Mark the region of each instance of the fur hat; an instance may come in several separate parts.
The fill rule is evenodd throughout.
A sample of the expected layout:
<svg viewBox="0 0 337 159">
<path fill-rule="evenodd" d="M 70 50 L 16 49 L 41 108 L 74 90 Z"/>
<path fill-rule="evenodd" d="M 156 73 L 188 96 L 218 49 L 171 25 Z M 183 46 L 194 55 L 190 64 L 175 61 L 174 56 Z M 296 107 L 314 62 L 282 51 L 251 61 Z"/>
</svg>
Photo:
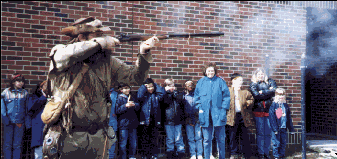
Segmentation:
<svg viewBox="0 0 337 159">
<path fill-rule="evenodd" d="M 77 20 L 70 26 L 63 29 L 62 28 L 61 34 L 63 34 L 74 38 L 80 34 L 85 33 L 108 31 L 112 30 L 108 27 L 103 27 L 101 21 L 92 17 L 87 17 L 89 18 L 81 18 Z"/>
</svg>

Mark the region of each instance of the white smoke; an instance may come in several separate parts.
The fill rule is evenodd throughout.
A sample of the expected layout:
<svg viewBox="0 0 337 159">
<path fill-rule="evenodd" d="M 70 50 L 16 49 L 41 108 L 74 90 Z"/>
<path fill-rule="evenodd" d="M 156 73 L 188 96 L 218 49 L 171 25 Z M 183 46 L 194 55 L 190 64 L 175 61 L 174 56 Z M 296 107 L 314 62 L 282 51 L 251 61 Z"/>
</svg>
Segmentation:
<svg viewBox="0 0 337 159">
<path fill-rule="evenodd" d="M 307 61 L 308 69 L 312 75 L 320 76 L 326 73 L 330 66 L 337 61 L 337 14 L 335 10 L 331 10 L 315 8 L 308 8 L 308 25 L 309 30 L 307 38 Z"/>
</svg>

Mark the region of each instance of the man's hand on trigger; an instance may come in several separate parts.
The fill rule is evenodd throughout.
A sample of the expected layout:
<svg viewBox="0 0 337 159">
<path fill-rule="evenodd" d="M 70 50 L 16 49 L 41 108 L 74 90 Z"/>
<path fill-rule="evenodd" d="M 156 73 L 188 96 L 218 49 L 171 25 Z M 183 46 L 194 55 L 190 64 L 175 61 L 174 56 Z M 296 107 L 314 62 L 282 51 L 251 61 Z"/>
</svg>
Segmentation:
<svg viewBox="0 0 337 159">
<path fill-rule="evenodd" d="M 107 36 L 105 37 L 106 45 L 108 49 L 113 47 L 117 45 L 117 47 L 120 43 L 120 41 L 116 38 L 109 36 Z"/>
<path fill-rule="evenodd" d="M 142 54 L 146 54 L 145 51 L 150 49 L 154 47 L 157 42 L 158 44 L 159 40 L 156 36 L 154 36 L 150 38 L 141 44 L 140 49 L 140 53 Z"/>
</svg>

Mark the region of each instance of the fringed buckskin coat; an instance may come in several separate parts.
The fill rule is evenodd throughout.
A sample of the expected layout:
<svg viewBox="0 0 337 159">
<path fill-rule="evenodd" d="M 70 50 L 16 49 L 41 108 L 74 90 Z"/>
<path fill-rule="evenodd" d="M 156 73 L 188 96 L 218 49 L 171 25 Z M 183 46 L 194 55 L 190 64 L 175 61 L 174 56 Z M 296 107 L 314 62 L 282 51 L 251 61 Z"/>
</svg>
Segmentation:
<svg viewBox="0 0 337 159">
<path fill-rule="evenodd" d="M 244 123 L 245 127 L 251 127 L 255 126 L 255 123 L 253 119 L 252 110 L 254 99 L 251 93 L 247 90 L 239 90 L 238 95 L 239 93 L 239 98 L 241 109 L 241 113 L 244 120 Z M 235 119 L 236 115 L 235 108 L 235 101 L 234 88 L 230 87 L 229 89 L 230 93 L 230 107 L 227 113 L 227 125 L 234 126 Z"/>
<path fill-rule="evenodd" d="M 95 40 L 99 41 L 103 38 L 98 38 L 94 38 L 88 41 L 78 42 L 66 45 L 57 45 L 52 49 L 50 57 L 52 58 L 49 74 L 51 86 L 51 95 L 56 96 L 62 99 L 85 63 L 90 66 L 89 70 L 84 74 L 76 91 L 71 98 L 71 104 L 60 118 L 65 128 L 68 126 L 72 129 L 72 137 L 68 133 L 63 141 L 64 145 L 61 151 L 62 159 L 83 158 L 92 158 L 101 159 L 104 155 L 104 159 L 108 158 L 108 150 L 115 141 L 111 138 L 105 147 L 106 133 L 103 132 L 104 123 L 108 121 L 111 106 L 109 93 L 109 89 L 117 83 L 123 82 L 131 86 L 137 85 L 141 85 L 146 78 L 150 67 L 151 57 L 150 53 L 145 55 L 139 54 L 135 66 L 129 66 L 122 61 L 114 57 L 112 51 L 103 49 Z"/>
</svg>

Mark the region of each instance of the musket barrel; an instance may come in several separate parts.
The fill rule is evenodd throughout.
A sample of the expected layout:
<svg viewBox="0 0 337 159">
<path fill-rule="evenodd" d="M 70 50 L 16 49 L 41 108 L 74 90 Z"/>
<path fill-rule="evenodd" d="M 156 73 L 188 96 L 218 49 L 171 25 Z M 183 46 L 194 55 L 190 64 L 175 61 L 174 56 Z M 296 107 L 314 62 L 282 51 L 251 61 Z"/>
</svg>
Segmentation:
<svg viewBox="0 0 337 159">
<path fill-rule="evenodd" d="M 225 35 L 224 33 L 220 32 L 215 32 L 211 33 L 193 33 L 175 34 L 163 34 L 155 35 L 160 39 L 167 39 L 176 37 L 183 38 L 200 37 L 211 37 Z M 153 34 L 131 34 L 127 35 L 125 34 L 121 34 L 121 35 L 117 37 L 120 41 L 120 42 L 137 41 L 144 41 L 154 36 Z"/>
<path fill-rule="evenodd" d="M 182 34 L 168 34 L 170 38 L 171 37 L 178 37 L 182 38 L 197 37 L 205 37 L 220 36 L 225 34 L 221 32 L 216 32 L 214 33 L 198 33 Z"/>
</svg>

